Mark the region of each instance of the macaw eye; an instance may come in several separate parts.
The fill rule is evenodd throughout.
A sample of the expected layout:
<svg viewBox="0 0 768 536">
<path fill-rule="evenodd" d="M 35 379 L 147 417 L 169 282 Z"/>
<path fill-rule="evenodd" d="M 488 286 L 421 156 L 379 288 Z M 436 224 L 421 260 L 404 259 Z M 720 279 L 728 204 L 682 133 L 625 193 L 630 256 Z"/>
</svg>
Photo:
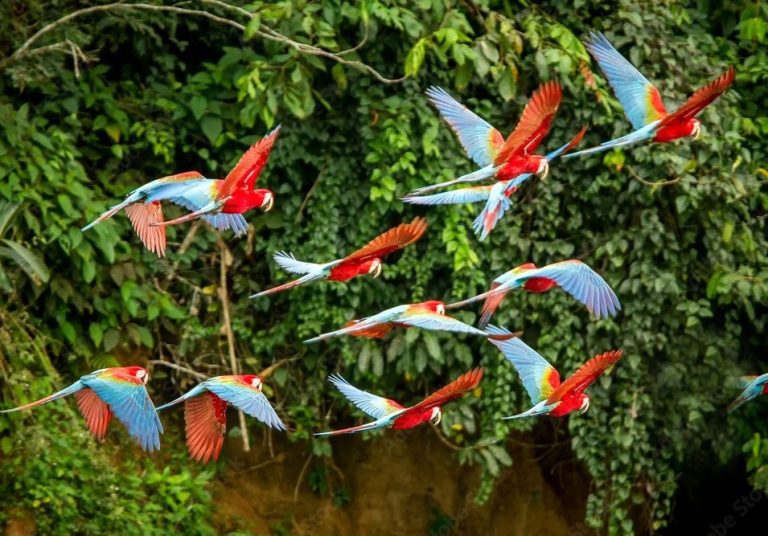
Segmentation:
<svg viewBox="0 0 768 536">
<path fill-rule="evenodd" d="M 444 315 L 445 313 L 445 309 L 444 305 L 441 304 L 437 306 L 436 312 L 441 315 Z"/>
</svg>

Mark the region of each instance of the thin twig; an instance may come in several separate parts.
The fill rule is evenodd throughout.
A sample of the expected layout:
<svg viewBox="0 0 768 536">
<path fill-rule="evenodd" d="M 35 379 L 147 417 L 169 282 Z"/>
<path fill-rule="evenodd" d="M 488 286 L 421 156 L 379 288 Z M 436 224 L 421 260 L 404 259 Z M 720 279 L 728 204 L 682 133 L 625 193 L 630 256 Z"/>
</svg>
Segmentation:
<svg viewBox="0 0 768 536">
<path fill-rule="evenodd" d="M 678 183 L 682 180 L 682 177 L 678 177 L 674 179 L 657 181 L 658 182 L 651 182 L 641 178 L 631 165 L 626 165 L 627 169 L 630 173 L 631 176 L 643 184 L 647 186 L 654 187 L 662 187 L 667 186 Z"/>
<path fill-rule="evenodd" d="M 152 365 L 160 365 L 180 371 L 196 377 L 201 380 L 205 380 L 208 379 L 208 376 L 204 374 L 183 366 L 170 362 L 162 360 L 149 360 L 148 363 Z"/>
<path fill-rule="evenodd" d="M 226 336 L 231 369 L 233 374 L 238 374 L 238 365 L 236 355 L 234 334 L 232 329 L 231 322 L 227 284 L 227 275 L 228 267 L 233 262 L 231 253 L 222 239 L 220 234 L 217 234 L 217 240 L 220 250 L 220 283 L 218 291 L 222 308 L 223 322 L 223 326 Z M 250 451 L 250 444 L 244 414 L 242 410 L 238 410 L 238 415 L 240 427 L 242 433 L 243 449 L 246 453 Z"/>
<path fill-rule="evenodd" d="M 312 459 L 313 459 L 314 455 L 310 454 L 307 458 L 303 466 L 294 489 L 294 503 L 298 501 L 298 496 L 300 488 L 301 483 Z"/>
<path fill-rule="evenodd" d="M 325 171 L 325 167 L 318 174 L 318 176 L 305 196 L 298 210 L 294 220 L 294 224 L 300 223 L 303 218 L 303 213 L 311 197 L 319 184 L 321 179 Z"/>
<path fill-rule="evenodd" d="M 289 358 L 283 359 L 269 366 L 261 371 L 257 374 L 262 380 L 267 378 L 278 368 L 289 362 L 296 361 L 300 357 L 296 356 Z"/>
<path fill-rule="evenodd" d="M 198 231 L 202 224 L 202 220 L 197 219 L 190 227 L 177 252 L 179 256 L 183 255 L 191 245 Z M 166 277 L 166 281 L 173 279 L 179 266 L 181 259 L 177 257 Z"/>
</svg>

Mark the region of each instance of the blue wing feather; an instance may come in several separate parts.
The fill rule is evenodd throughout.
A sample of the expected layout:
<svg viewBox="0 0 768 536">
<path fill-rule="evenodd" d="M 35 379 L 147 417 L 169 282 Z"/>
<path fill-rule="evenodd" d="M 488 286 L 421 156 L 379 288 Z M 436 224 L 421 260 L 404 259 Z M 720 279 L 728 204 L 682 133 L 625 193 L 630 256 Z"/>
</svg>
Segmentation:
<svg viewBox="0 0 768 536">
<path fill-rule="evenodd" d="M 368 415 L 375 419 L 380 419 L 398 409 L 403 409 L 394 405 L 394 403 L 387 399 L 367 392 L 359 389 L 350 384 L 341 376 L 337 374 L 330 374 L 329 381 L 334 384 L 339 391 L 359 409 Z"/>
<path fill-rule="evenodd" d="M 280 430 L 286 430 L 285 426 L 263 393 L 242 383 L 222 381 L 218 378 L 213 378 L 202 383 L 207 389 L 227 402 L 251 416 L 256 418 L 263 423 L 273 428 Z"/>
<path fill-rule="evenodd" d="M 564 290 L 587 307 L 598 319 L 616 315 L 621 308 L 620 303 L 614 291 L 601 276 L 583 262 L 576 260 L 569 260 L 551 264 L 541 268 L 525 271 L 516 277 L 521 280 L 543 277 L 554 281 Z"/>
<path fill-rule="evenodd" d="M 536 405 L 546 398 L 541 389 L 542 382 L 547 374 L 557 373 L 549 362 L 517 337 L 505 340 L 489 339 L 502 353 L 505 357 L 516 369 L 530 398 L 532 404 Z M 509 330 L 490 325 L 487 329 L 488 333 L 495 335 L 506 335 L 510 334 Z"/>
<path fill-rule="evenodd" d="M 634 129 L 639 129 L 658 118 L 658 112 L 650 108 L 649 92 L 655 89 L 649 80 L 618 52 L 602 33 L 592 33 L 585 46 L 596 60 L 608 80 Z"/>
<path fill-rule="evenodd" d="M 503 139 L 498 131 L 488 123 L 466 107 L 457 101 L 441 88 L 437 87 L 430 87 L 426 92 L 429 99 L 457 135 L 462 146 L 469 157 L 479 166 L 487 166 L 491 163 L 498 149 L 493 145 L 492 140 Z"/>
<path fill-rule="evenodd" d="M 458 204 L 473 203 L 485 201 L 489 198 L 491 186 L 485 186 L 483 187 L 473 187 L 454 190 L 426 196 L 406 196 L 401 199 L 408 204 L 428 205 L 439 205 Z"/>
<path fill-rule="evenodd" d="M 97 396 L 108 405 L 114 414 L 125 426 L 131 436 L 138 440 L 143 449 L 148 451 L 159 450 L 160 446 L 159 434 L 164 431 L 154 406 L 144 385 L 106 377 L 98 372 L 80 378 L 83 384 L 92 389 Z"/>
</svg>

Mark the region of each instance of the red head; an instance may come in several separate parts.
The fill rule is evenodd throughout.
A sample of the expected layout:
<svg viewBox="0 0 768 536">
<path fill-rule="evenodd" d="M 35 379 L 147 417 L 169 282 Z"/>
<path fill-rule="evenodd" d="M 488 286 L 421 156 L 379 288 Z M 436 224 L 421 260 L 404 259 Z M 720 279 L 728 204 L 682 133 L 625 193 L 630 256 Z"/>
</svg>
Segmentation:
<svg viewBox="0 0 768 536">
<path fill-rule="evenodd" d="M 590 397 L 584 393 L 579 393 L 571 396 L 567 396 L 562 399 L 558 405 L 554 408 L 550 414 L 551 416 L 558 417 L 564 416 L 575 411 L 579 411 L 582 415 L 588 410 L 590 402 Z"/>
<path fill-rule="evenodd" d="M 441 417 L 441 409 L 438 407 L 433 407 L 421 412 L 407 412 L 396 419 L 392 426 L 393 429 L 400 430 L 409 429 L 431 420 L 435 425 L 439 424 Z"/>
<path fill-rule="evenodd" d="M 249 386 L 253 388 L 259 392 L 261 392 L 263 387 L 263 383 L 261 378 L 257 375 L 247 374 L 245 375 L 239 375 L 240 381 Z"/>
<path fill-rule="evenodd" d="M 139 366 L 130 366 L 126 367 L 122 367 L 118 368 L 119 373 L 121 373 L 132 378 L 138 379 L 141 383 L 145 385 L 148 381 L 149 377 L 148 371 L 144 368 Z"/>
<path fill-rule="evenodd" d="M 379 258 L 373 258 L 359 265 L 357 275 L 370 275 L 374 278 L 377 278 L 381 273 L 383 267 L 382 262 Z"/>
<path fill-rule="evenodd" d="M 433 312 L 437 314 L 444 315 L 445 313 L 445 306 L 444 302 L 436 300 L 430 300 L 420 303 L 422 304 L 418 304 L 429 311 Z"/>
<path fill-rule="evenodd" d="M 694 117 L 684 122 L 672 122 L 668 125 L 664 126 L 657 131 L 654 140 L 660 142 L 668 142 L 687 137 L 692 137 L 696 139 L 700 138 L 702 125 L 700 121 Z"/>
<path fill-rule="evenodd" d="M 270 190 L 262 189 L 250 190 L 242 188 L 236 190 L 232 195 L 224 204 L 222 211 L 225 213 L 230 213 L 241 214 L 255 208 L 262 208 L 266 213 L 273 207 L 274 201 L 274 195 Z"/>
</svg>

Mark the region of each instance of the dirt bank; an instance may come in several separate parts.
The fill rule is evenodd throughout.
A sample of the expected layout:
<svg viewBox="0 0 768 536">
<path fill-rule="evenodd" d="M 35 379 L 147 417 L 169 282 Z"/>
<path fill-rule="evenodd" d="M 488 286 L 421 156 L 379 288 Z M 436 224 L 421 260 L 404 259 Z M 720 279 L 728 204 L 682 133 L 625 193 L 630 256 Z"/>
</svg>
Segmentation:
<svg viewBox="0 0 768 536">
<path fill-rule="evenodd" d="M 214 487 L 216 502 L 220 507 L 216 515 L 216 524 L 224 530 L 248 530 L 255 534 L 372 535 L 435 535 L 464 534 L 546 536 L 589 534 L 582 525 L 587 488 L 579 466 L 573 463 L 548 466 L 547 459 L 563 460 L 563 452 L 554 452 L 551 447 L 535 448 L 531 436 L 516 437 L 508 446 L 515 465 L 505 470 L 486 505 L 477 505 L 474 500 L 480 481 L 480 469 L 458 465 L 455 452 L 439 440 L 430 428 L 406 433 L 391 432 L 383 438 L 368 441 L 358 435 L 335 439 L 333 463 L 315 457 L 307 462 L 305 446 L 273 443 L 274 458 L 265 442 L 256 445 L 250 453 L 241 453 L 239 439 L 229 439 L 224 455 L 229 459 L 229 468 L 223 472 Z M 311 490 L 327 485 L 328 493 L 321 495 Z"/>
</svg>

